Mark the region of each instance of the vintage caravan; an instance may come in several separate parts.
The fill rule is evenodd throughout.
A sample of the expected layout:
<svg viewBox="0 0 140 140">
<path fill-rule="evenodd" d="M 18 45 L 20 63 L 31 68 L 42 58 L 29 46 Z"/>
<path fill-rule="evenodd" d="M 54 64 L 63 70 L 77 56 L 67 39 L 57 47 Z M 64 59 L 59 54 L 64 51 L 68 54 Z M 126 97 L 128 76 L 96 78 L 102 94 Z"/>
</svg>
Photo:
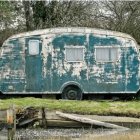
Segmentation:
<svg viewBox="0 0 140 140">
<path fill-rule="evenodd" d="M 105 30 L 96 29 L 90 28 L 81 28 L 72 27 L 68 28 L 54 28 L 41 30 L 18 34 L 11 37 L 6 40 L 3 45 L 1 50 L 0 67 L 0 89 L 1 93 L 6 94 L 43 94 L 41 95 L 50 94 L 61 94 L 63 99 L 74 99 L 78 100 L 82 99 L 83 94 L 126 94 L 136 94 L 139 90 L 140 86 L 139 55 L 138 46 L 134 38 L 129 35 L 123 33 Z"/>
</svg>

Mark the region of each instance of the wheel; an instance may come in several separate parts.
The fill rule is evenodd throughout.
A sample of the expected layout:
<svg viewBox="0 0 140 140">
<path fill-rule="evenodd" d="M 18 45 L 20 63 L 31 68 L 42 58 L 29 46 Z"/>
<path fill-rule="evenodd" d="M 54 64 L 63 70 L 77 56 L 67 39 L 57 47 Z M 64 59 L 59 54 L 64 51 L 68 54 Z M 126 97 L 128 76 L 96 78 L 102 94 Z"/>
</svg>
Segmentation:
<svg viewBox="0 0 140 140">
<path fill-rule="evenodd" d="M 70 86 L 66 88 L 65 88 L 62 94 L 62 99 L 73 100 L 82 100 L 82 96 L 83 96 L 82 92 L 78 87 L 74 86 Z"/>
</svg>

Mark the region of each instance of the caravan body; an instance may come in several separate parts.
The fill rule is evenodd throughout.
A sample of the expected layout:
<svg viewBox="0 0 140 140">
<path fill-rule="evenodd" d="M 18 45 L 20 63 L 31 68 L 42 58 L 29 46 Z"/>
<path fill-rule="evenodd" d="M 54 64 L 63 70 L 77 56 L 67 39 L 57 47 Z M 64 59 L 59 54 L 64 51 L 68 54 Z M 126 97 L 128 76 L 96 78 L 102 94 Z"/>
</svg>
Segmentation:
<svg viewBox="0 0 140 140">
<path fill-rule="evenodd" d="M 47 29 L 24 33 L 12 36 L 5 41 L 2 47 L 1 53 L 0 66 L 0 89 L 2 93 L 9 94 L 59 94 L 64 93 L 63 98 L 74 99 L 81 99 L 83 93 L 84 94 L 94 93 L 99 94 L 113 94 L 138 93 L 140 85 L 139 64 L 139 53 L 136 41 L 130 36 L 119 32 L 115 32 L 106 30 L 101 30 L 89 28 L 53 28 L 51 29 Z"/>
</svg>

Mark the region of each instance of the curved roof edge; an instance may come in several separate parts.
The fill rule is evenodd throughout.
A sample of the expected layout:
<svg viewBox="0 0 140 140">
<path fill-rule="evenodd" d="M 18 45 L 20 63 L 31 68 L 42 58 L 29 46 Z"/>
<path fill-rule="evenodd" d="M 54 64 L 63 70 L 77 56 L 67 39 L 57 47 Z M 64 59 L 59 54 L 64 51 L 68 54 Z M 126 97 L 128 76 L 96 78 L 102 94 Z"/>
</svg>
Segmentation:
<svg viewBox="0 0 140 140">
<path fill-rule="evenodd" d="M 100 29 L 96 28 L 80 27 L 58 27 L 56 28 L 50 28 L 38 30 L 26 32 L 14 35 L 8 38 L 8 39 L 12 39 L 16 38 L 25 37 L 37 35 L 41 35 L 49 33 L 68 33 L 72 32 L 77 33 L 91 33 L 98 34 L 109 35 L 113 36 L 114 35 L 119 37 L 123 37 L 128 38 L 135 40 L 131 35 L 124 33 L 115 31 Z"/>
</svg>

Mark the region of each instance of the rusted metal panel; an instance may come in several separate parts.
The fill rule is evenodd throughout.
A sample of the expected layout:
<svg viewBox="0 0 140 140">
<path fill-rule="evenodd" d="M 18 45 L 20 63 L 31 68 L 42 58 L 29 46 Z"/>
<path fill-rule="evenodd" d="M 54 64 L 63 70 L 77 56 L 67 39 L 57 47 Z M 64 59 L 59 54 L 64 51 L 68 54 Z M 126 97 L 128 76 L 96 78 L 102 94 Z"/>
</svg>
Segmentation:
<svg viewBox="0 0 140 140">
<path fill-rule="evenodd" d="M 55 28 L 53 29 L 49 29 L 19 34 L 20 35 L 15 35 L 6 40 L 3 46 L 0 67 L 1 71 L 0 78 L 0 85 L 1 91 L 6 93 L 10 92 L 27 93 L 25 92 L 32 93 L 37 92 L 41 94 L 44 93 L 59 93 L 63 89 L 64 85 L 72 83 L 80 86 L 80 87 L 84 93 L 124 93 L 131 92 L 135 93 L 139 88 L 139 79 L 140 75 L 139 70 L 139 56 L 136 42 L 131 36 L 122 33 L 103 30 L 92 29 L 88 28 Z M 115 59 L 115 52 L 110 50 L 117 47 L 117 57 L 116 61 L 103 61 L 99 62 L 96 60 L 97 50 L 99 48 L 110 48 L 105 50 L 109 52 L 109 59 Z M 39 40 L 39 53 L 35 55 L 29 55 L 29 42 L 32 40 Z M 67 61 L 67 52 L 68 52 L 66 48 L 80 48 L 84 51 L 77 51 L 72 58 L 72 56 L 68 58 L 72 60 L 75 58 L 80 59 L 79 61 Z M 83 55 L 83 60 L 79 57 Z M 4 47 L 7 43 L 8 47 Z M 111 53 L 114 55 L 110 55 Z"/>
</svg>

